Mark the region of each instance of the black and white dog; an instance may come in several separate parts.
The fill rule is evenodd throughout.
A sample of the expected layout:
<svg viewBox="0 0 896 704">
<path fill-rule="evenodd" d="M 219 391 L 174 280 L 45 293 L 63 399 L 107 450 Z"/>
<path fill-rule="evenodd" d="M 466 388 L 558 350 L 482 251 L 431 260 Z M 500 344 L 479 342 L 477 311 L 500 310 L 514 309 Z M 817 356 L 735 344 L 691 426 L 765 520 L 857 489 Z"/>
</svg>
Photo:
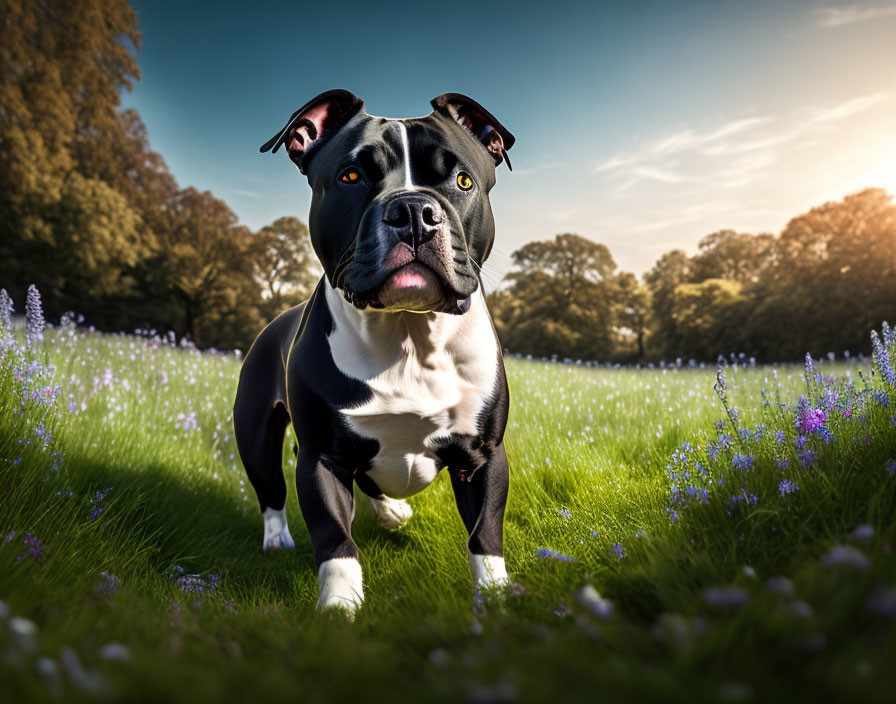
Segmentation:
<svg viewBox="0 0 896 704">
<path fill-rule="evenodd" d="M 368 495 L 381 524 L 394 529 L 411 517 L 411 507 L 402 499 L 421 491 L 447 466 L 460 515 L 469 533 L 468 554 L 475 587 L 507 583 L 503 554 L 503 519 L 508 489 L 508 464 L 502 441 L 508 413 L 508 392 L 500 347 L 485 303 L 479 273 L 494 241 L 494 222 L 488 194 L 515 138 L 485 108 L 466 96 L 450 93 L 434 98 L 430 116 L 393 120 L 366 114 L 362 100 L 346 90 L 325 91 L 297 111 L 261 151 L 285 149 L 313 188 L 309 227 L 313 246 L 326 272 L 308 301 L 280 315 L 259 335 L 243 362 L 234 409 L 235 436 L 241 458 L 260 502 L 264 521 L 263 550 L 294 546 L 285 515 L 286 487 L 281 462 L 284 431 L 291 421 L 298 441 L 296 479 L 299 502 L 317 561 L 320 592 L 317 609 L 339 606 L 353 613 L 363 602 L 361 567 L 351 533 L 354 482 Z"/>
</svg>

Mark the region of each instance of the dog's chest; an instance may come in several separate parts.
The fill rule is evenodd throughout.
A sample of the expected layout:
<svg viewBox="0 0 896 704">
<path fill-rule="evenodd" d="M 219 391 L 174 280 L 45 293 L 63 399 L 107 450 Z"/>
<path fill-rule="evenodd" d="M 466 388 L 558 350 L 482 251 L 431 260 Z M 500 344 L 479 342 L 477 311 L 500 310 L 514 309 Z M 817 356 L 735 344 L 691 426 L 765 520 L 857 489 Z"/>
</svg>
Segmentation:
<svg viewBox="0 0 896 704">
<path fill-rule="evenodd" d="M 457 330 L 461 338 L 453 337 L 443 344 L 421 346 L 408 339 L 401 341 L 400 350 L 389 365 L 362 364 L 353 369 L 344 365 L 349 355 L 334 354 L 343 373 L 365 380 L 373 395 L 362 405 L 340 411 L 350 429 L 365 438 L 376 440 L 379 446 L 367 474 L 386 495 L 398 498 L 413 495 L 426 487 L 442 468 L 435 451 L 446 439 L 454 435 L 478 435 L 480 414 L 494 391 L 498 366 L 497 344 L 489 324 L 488 329 Z M 339 342 L 339 338 L 331 338 L 331 350 Z M 375 338 L 366 342 L 373 345 L 383 343 Z"/>
</svg>

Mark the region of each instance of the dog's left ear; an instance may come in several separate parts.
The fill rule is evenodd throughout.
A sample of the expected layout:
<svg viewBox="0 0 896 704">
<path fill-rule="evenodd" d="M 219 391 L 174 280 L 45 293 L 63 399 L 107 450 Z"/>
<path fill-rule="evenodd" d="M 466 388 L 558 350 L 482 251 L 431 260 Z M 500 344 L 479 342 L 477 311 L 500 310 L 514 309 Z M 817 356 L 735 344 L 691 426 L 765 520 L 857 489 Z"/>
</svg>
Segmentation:
<svg viewBox="0 0 896 704">
<path fill-rule="evenodd" d="M 445 93 L 431 100 L 431 104 L 435 110 L 453 119 L 459 124 L 468 130 L 491 154 L 498 166 L 506 159 L 508 168 L 512 170 L 511 164 L 507 152 L 514 144 L 515 138 L 492 114 L 476 101 L 464 95 L 456 93 Z"/>
<path fill-rule="evenodd" d="M 363 100 L 349 91 L 338 89 L 322 93 L 294 112 L 284 127 L 259 149 L 263 153 L 269 151 L 276 153 L 281 145 L 285 145 L 290 159 L 305 173 L 306 158 L 312 147 L 319 144 L 342 127 L 356 114 L 364 108 Z"/>
</svg>

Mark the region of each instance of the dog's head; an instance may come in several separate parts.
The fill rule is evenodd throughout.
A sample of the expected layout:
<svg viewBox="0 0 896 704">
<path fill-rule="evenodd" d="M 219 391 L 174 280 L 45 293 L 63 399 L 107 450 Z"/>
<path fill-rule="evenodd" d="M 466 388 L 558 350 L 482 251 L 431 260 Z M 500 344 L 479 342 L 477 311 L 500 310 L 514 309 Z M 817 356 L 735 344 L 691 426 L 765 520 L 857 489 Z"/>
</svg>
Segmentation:
<svg viewBox="0 0 896 704">
<path fill-rule="evenodd" d="M 362 100 L 346 90 L 333 90 L 321 94 L 294 113 L 284 127 L 260 149 L 275 152 L 282 146 L 313 188 L 309 222 L 312 242 L 330 283 L 357 307 L 399 311 L 465 313 L 479 284 L 478 271 L 490 252 L 494 236 L 494 222 L 488 195 L 495 182 L 495 169 L 505 159 L 510 167 L 506 152 L 514 144 L 514 136 L 480 104 L 465 96 L 449 92 L 432 100 L 433 112 L 425 117 L 398 120 L 367 115 Z"/>
</svg>

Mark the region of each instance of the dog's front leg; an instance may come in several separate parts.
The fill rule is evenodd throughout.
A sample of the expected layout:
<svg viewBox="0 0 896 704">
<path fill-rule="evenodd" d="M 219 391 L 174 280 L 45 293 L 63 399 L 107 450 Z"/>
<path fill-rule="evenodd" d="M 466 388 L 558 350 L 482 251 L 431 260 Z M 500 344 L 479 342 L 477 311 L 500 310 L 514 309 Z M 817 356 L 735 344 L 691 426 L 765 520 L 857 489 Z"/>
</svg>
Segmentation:
<svg viewBox="0 0 896 704">
<path fill-rule="evenodd" d="M 351 537 L 351 526 L 354 515 L 353 480 L 350 471 L 326 465 L 317 453 L 302 450 L 299 454 L 296 475 L 297 491 L 302 514 L 308 529 L 318 570 L 319 590 L 318 611 L 333 607 L 342 608 L 352 617 L 363 601 L 362 573 L 357 548 Z"/>
<path fill-rule="evenodd" d="M 487 464 L 470 475 L 461 468 L 451 468 L 450 474 L 452 486 L 460 515 L 469 534 L 468 551 L 474 589 L 508 584 L 508 579 L 503 554 L 503 521 L 508 492 L 509 474 L 506 454 L 502 443 L 496 446 Z"/>
</svg>

